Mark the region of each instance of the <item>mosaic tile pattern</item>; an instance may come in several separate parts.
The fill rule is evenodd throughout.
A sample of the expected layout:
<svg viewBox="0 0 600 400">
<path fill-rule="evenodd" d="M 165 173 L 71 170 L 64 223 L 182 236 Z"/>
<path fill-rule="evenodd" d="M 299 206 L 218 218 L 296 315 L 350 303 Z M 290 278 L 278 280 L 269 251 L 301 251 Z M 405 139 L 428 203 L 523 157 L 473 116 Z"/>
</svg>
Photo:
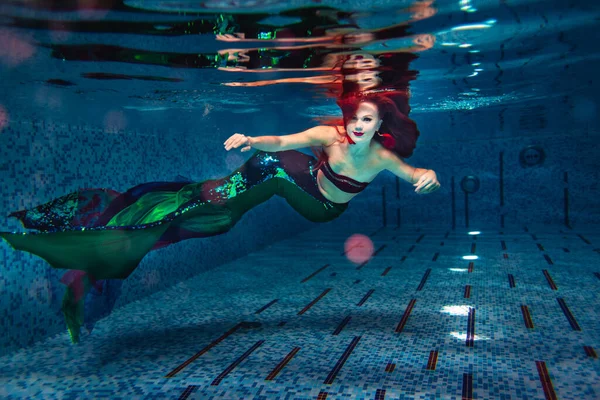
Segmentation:
<svg viewBox="0 0 600 400">
<path fill-rule="evenodd" d="M 568 218 L 571 225 L 577 227 L 586 224 L 600 224 L 600 215 L 597 200 L 590 195 L 597 192 L 600 179 L 600 160 L 595 147 L 598 140 L 597 132 L 584 136 L 565 135 L 492 139 L 470 142 L 455 141 L 451 140 L 424 144 L 420 142 L 413 156 L 405 161 L 412 165 L 435 170 L 442 187 L 435 194 L 428 196 L 415 196 L 410 185 L 401 181 L 397 182 L 392 174 L 381 174 L 376 181 L 386 188 L 383 195 L 381 187 L 371 188 L 353 200 L 347 214 L 340 217 L 346 222 L 368 223 L 376 217 L 378 222 L 385 220 L 389 226 L 396 226 L 398 220 L 410 226 L 431 225 L 452 226 L 453 217 L 457 227 L 465 228 L 468 217 L 470 227 L 497 227 L 503 219 L 506 226 L 519 226 L 525 223 L 563 224 L 565 220 L 565 188 L 568 192 Z M 522 149 L 530 145 L 540 145 L 547 154 L 547 161 L 539 167 L 523 168 L 519 162 L 519 155 Z M 465 195 L 460 186 L 461 180 L 468 175 L 478 176 L 481 184 L 480 189 L 469 197 L 467 210 Z M 486 126 L 485 118 L 479 123 L 465 119 L 463 125 Z M 503 190 L 504 204 L 500 204 L 500 186 Z M 426 123 L 419 126 L 422 132 L 428 132 Z M 429 122 L 437 118 L 424 118 L 416 122 Z M 452 200 L 452 178 L 454 182 L 454 206 Z M 447 126 L 431 132 L 446 131 Z"/>
<path fill-rule="evenodd" d="M 596 191 L 600 170 L 595 151 L 598 134 L 583 135 L 579 133 L 574 137 L 553 137 L 545 143 L 539 138 L 512 138 L 475 142 L 426 143 L 427 137 L 409 161 L 412 165 L 436 169 L 443 187 L 432 196 L 416 196 L 408 184 L 387 173 L 381 174 L 366 191 L 355 199 L 334 226 L 352 225 L 362 227 L 375 221 L 389 226 L 402 225 L 450 226 L 454 218 L 457 228 L 465 228 L 466 216 L 464 196 L 459 187 L 460 178 L 469 174 L 479 175 L 482 185 L 480 191 L 469 198 L 469 226 L 498 226 L 502 214 L 507 227 L 535 221 L 557 224 L 565 219 L 563 191 L 568 188 L 570 197 L 569 216 L 573 226 L 600 222 L 596 200 L 589 195 Z M 138 183 L 153 180 L 172 180 L 180 174 L 194 180 L 217 177 L 241 164 L 245 157 L 231 152 L 222 158 L 214 158 L 215 151 L 221 151 L 222 141 L 230 132 L 218 126 L 212 138 L 200 137 L 193 131 L 163 131 L 158 130 L 107 132 L 101 127 L 72 125 L 42 120 L 14 119 L 0 137 L 0 185 L 3 192 L 12 195 L 0 197 L 0 214 L 6 215 L 13 211 L 39 204 L 82 187 L 97 186 L 124 190 Z M 228 235 L 174 245 L 149 254 L 135 272 L 136 278 L 125 281 L 116 308 L 165 289 L 176 283 L 268 244 L 314 226 L 300 217 L 281 199 L 273 199 L 248 213 Z M 63 329 L 63 319 L 59 309 L 64 287 L 59 281 L 62 271 L 51 270 L 44 261 L 25 253 L 13 251 L 3 242 L 0 246 L 0 305 L 0 329 L 0 354 L 30 345 Z M 548 156 L 547 163 L 540 168 L 523 169 L 519 166 L 518 155 L 522 147 L 531 144 L 542 144 Z M 505 206 L 499 207 L 499 154 L 503 153 Z M 3 218 L 3 230 L 22 230 L 15 220 Z M 451 180 L 455 177 L 455 208 L 451 207 Z M 249 234 L 260 226 L 261 235 Z M 232 241 L 239 245 L 232 249 L 229 245 Z M 562 178 L 568 172 L 568 183 Z M 410 257 L 410 251 L 400 257 Z M 139 152 L 132 156 L 132 148 Z"/>
<path fill-rule="evenodd" d="M 125 305 L 100 322 L 92 334 L 84 336 L 79 346 L 71 346 L 66 332 L 0 359 L 0 396 L 6 398 L 215 399 L 588 399 L 600 397 L 600 363 L 597 356 L 600 343 L 598 244 L 600 240 L 599 230 L 586 231 L 544 226 L 483 231 L 480 236 L 470 236 L 463 230 L 408 228 L 336 229 L 332 227 L 309 231 L 195 277 L 145 299 Z M 349 232 L 367 233 L 377 254 L 365 263 L 351 263 L 340 250 Z M 478 255 L 477 261 L 462 260 L 464 255 Z"/>
<path fill-rule="evenodd" d="M 241 165 L 249 155 L 229 153 L 223 158 L 214 158 L 215 151 L 222 151 L 222 141 L 181 133 L 176 141 L 155 133 L 132 131 L 115 133 L 93 126 L 78 126 L 41 121 L 15 121 L 0 133 L 0 192 L 6 195 L 0 197 L 0 231 L 24 231 L 16 219 L 5 217 L 11 212 L 38 205 L 81 188 L 106 187 L 121 191 L 143 182 L 154 181 L 173 181 L 180 173 L 193 180 L 209 179 L 224 175 Z M 275 198 L 266 204 L 260 205 L 246 214 L 233 230 L 226 235 L 180 243 L 148 254 L 134 273 L 136 278 L 125 281 L 116 308 L 165 289 L 194 275 L 251 252 L 279 239 L 293 236 L 297 231 L 312 228 L 312 224 L 296 214 L 283 199 Z M 0 355 L 29 345 L 64 330 L 64 320 L 60 308 L 65 286 L 59 282 L 64 271 L 50 269 L 45 261 L 28 253 L 16 251 L 0 239 Z M 260 223 L 273 213 L 279 216 L 266 226 Z M 260 225 L 261 235 L 245 235 Z M 288 230 L 290 221 L 294 223 L 296 232 Z M 232 240 L 238 244 L 234 249 L 229 246 Z"/>
</svg>

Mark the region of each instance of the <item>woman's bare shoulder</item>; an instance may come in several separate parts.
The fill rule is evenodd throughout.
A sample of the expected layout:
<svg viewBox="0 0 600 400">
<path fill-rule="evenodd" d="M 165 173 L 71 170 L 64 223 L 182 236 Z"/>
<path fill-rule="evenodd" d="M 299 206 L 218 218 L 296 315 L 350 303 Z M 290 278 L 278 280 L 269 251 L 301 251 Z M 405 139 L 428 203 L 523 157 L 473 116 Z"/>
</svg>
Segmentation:
<svg viewBox="0 0 600 400">
<path fill-rule="evenodd" d="M 379 161 L 378 166 L 382 170 L 388 169 L 391 164 L 402 162 L 402 160 L 397 154 L 381 145 L 381 144 L 376 142 L 375 152 L 376 150 L 376 157 Z"/>
<path fill-rule="evenodd" d="M 334 126 L 326 125 L 318 125 L 319 132 L 325 143 L 325 146 L 330 146 L 342 140 L 344 136 L 339 129 Z"/>
</svg>

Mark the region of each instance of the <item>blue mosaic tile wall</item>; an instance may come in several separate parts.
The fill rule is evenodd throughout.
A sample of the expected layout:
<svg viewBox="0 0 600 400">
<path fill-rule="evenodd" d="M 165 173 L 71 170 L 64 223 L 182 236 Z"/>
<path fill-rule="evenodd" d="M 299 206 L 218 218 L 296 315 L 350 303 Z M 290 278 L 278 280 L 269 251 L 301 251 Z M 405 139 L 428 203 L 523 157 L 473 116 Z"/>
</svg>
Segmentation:
<svg viewBox="0 0 600 400">
<path fill-rule="evenodd" d="M 130 131 L 117 133 L 66 125 L 12 121 L 10 127 L 0 132 L 0 187 L 3 194 L 0 199 L 1 229 L 11 231 L 23 231 L 22 227 L 12 218 L 5 218 L 10 212 L 32 207 L 81 188 L 102 187 L 123 191 L 140 183 L 151 181 L 173 181 L 180 175 L 195 180 L 216 178 L 232 171 L 244 162 L 249 153 L 225 153 L 222 149 L 223 138 L 216 136 L 214 140 L 202 140 L 191 134 L 168 140 L 164 136 Z M 182 242 L 148 254 L 129 280 L 125 281 L 116 308 L 171 286 L 181 281 L 278 240 L 294 235 L 314 225 L 295 214 L 282 199 L 275 198 L 246 215 L 229 234 L 206 239 Z M 28 253 L 15 251 L 3 241 L 0 245 L 0 332 L 0 350 L 9 352 L 66 329 L 60 309 L 64 287 L 59 281 L 64 272 L 50 268 L 45 261 Z M 217 152 L 224 153 L 224 157 L 213 157 Z M 294 221 L 294 229 L 290 229 L 289 221 Z"/>
<path fill-rule="evenodd" d="M 365 194 L 353 199 L 347 213 L 340 218 L 348 223 L 362 224 L 373 220 L 393 226 L 400 224 L 448 226 L 467 227 L 482 227 L 501 226 L 503 214 L 505 227 L 525 223 L 565 224 L 566 217 L 571 225 L 600 224 L 600 159 L 597 148 L 598 136 L 585 135 L 575 136 L 556 136 L 548 138 L 538 137 L 462 142 L 423 143 L 407 162 L 413 166 L 434 169 L 442 186 L 436 193 L 424 196 L 416 195 L 412 186 L 388 173 L 381 174 Z M 538 146 L 544 150 L 546 158 L 543 164 L 533 167 L 521 167 L 520 152 L 528 146 Z M 481 185 L 476 193 L 468 195 L 468 212 L 465 200 L 465 194 L 461 187 L 461 180 L 467 176 L 477 176 Z M 502 185 L 504 204 L 500 204 Z M 454 207 L 452 189 L 454 180 Z M 565 210 L 565 200 L 568 204 L 568 211 Z"/>
</svg>

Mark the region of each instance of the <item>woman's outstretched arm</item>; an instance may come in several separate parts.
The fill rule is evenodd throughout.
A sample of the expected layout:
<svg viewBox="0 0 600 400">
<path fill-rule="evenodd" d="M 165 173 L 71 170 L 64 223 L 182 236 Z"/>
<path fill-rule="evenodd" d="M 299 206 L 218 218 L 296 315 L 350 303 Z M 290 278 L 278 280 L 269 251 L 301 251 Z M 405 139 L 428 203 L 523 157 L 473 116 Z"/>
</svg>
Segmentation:
<svg viewBox="0 0 600 400">
<path fill-rule="evenodd" d="M 436 173 L 432 170 L 412 167 L 395 154 L 392 154 L 383 161 L 385 161 L 386 169 L 393 173 L 400 178 L 412 184 L 415 188 L 415 192 L 419 194 L 427 194 L 439 189 L 440 185 Z"/>
<path fill-rule="evenodd" d="M 243 146 L 241 150 L 243 152 L 251 150 L 252 148 L 263 151 L 272 152 L 303 148 L 308 147 L 328 146 L 334 143 L 339 137 L 336 128 L 329 126 L 317 126 L 299 133 L 280 136 L 262 136 L 252 137 L 237 133 L 228 138 L 224 143 L 225 150 L 229 150 Z"/>
</svg>

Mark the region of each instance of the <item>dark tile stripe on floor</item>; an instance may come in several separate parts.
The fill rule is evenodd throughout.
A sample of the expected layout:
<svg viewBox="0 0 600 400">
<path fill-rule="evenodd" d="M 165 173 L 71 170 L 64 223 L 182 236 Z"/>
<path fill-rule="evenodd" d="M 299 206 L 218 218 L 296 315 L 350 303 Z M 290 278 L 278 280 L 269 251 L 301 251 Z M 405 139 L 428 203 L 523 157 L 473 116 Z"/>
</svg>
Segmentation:
<svg viewBox="0 0 600 400">
<path fill-rule="evenodd" d="M 402 317 L 395 330 L 396 333 L 401 333 L 407 321 L 416 302 L 416 299 L 411 299 Z"/>
<path fill-rule="evenodd" d="M 327 288 L 318 296 L 305 307 L 300 311 L 299 310 L 298 315 L 302 315 L 303 314 L 307 311 L 325 296 L 328 292 L 332 290 L 331 288 Z"/>
<path fill-rule="evenodd" d="M 205 347 L 198 352 L 176 368 L 167 374 L 165 377 L 169 378 L 173 377 L 182 370 L 198 358 L 207 352 L 242 327 L 243 323 L 239 323 L 235 325 L 235 326 Z"/>
<path fill-rule="evenodd" d="M 296 347 L 290 351 L 280 362 L 266 378 L 267 379 L 264 379 L 269 381 L 275 379 L 275 378 L 281 371 L 293 358 L 298 352 L 301 348 L 300 347 Z"/>
<path fill-rule="evenodd" d="M 264 340 L 259 340 L 249 349 L 241 356 L 237 359 L 231 364 L 220 374 L 212 381 L 211 385 L 214 386 L 218 385 L 227 375 L 253 352 L 264 343 Z"/>
<path fill-rule="evenodd" d="M 546 365 L 544 361 L 536 361 L 536 367 L 538 371 L 539 378 L 541 382 L 544 393 L 546 400 L 558 400 L 557 396 L 554 390 L 553 385 L 548 372 Z"/>
<path fill-rule="evenodd" d="M 352 340 L 326 379 L 325 378 L 324 384 L 332 384 L 334 381 L 337 375 L 353 351 L 357 345 L 361 338 L 361 336 L 355 336 Z"/>
</svg>

